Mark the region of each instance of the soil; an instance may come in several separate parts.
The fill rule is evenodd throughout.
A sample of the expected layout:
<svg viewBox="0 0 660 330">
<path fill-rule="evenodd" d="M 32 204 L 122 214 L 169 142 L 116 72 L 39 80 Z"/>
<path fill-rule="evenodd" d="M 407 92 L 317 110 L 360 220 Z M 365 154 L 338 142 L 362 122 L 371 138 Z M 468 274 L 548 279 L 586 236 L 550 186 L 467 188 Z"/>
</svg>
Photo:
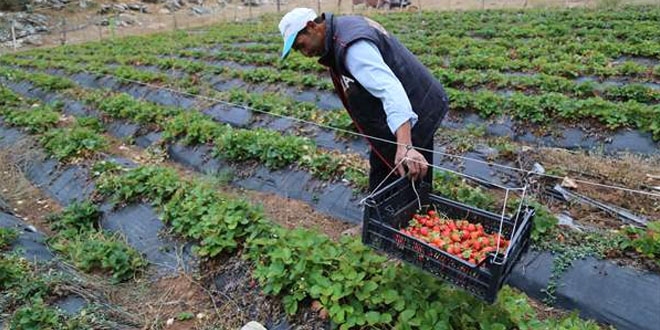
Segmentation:
<svg viewBox="0 0 660 330">
<path fill-rule="evenodd" d="M 345 223 L 316 211 L 309 205 L 303 202 L 282 197 L 272 194 L 250 191 L 244 191 L 245 195 L 251 200 L 253 204 L 262 206 L 268 219 L 271 219 L 286 228 L 293 229 L 297 228 L 314 229 L 327 235 L 334 240 L 338 240 L 341 236 L 346 234 L 349 229 L 358 227 L 347 223 Z"/>
<path fill-rule="evenodd" d="M 547 169 L 562 172 L 562 176 L 566 176 L 576 181 L 577 187 L 568 189 L 574 192 L 610 205 L 622 207 L 636 214 L 645 216 L 650 220 L 660 219 L 660 197 L 639 194 L 587 184 L 576 180 L 582 180 L 605 185 L 617 186 L 640 190 L 659 195 L 660 191 L 645 189 L 646 186 L 658 185 L 660 181 L 652 178 L 660 174 L 660 171 L 657 166 L 660 162 L 657 156 L 648 157 L 644 158 L 632 155 L 617 157 L 598 155 L 590 155 L 558 149 L 541 149 L 530 157 L 542 164 Z M 567 205 L 576 220 L 601 228 L 616 229 L 622 226 L 624 222 L 594 207 L 577 204 Z M 558 184 L 562 180 L 555 180 Z"/>
<path fill-rule="evenodd" d="M 53 212 L 61 211 L 61 206 L 47 197 L 44 192 L 35 187 L 24 177 L 18 164 L 19 164 L 35 157 L 44 157 L 35 148 L 36 142 L 27 138 L 17 143 L 13 149 L 0 149 L 0 180 L 3 184 L 0 190 L 0 198 L 6 202 L 10 207 L 7 211 L 22 219 L 39 230 L 47 234 L 51 234 L 49 225 L 44 215 Z"/>
<path fill-rule="evenodd" d="M 174 274 L 168 277 L 159 279 L 155 282 L 129 283 L 112 287 L 113 291 L 110 294 L 112 303 L 122 306 L 130 313 L 136 316 L 143 324 L 142 329 L 150 329 L 161 328 L 169 323 L 166 329 L 194 329 L 209 323 L 218 316 L 213 313 L 213 303 L 204 286 L 193 279 L 190 275 L 182 274 Z"/>
</svg>

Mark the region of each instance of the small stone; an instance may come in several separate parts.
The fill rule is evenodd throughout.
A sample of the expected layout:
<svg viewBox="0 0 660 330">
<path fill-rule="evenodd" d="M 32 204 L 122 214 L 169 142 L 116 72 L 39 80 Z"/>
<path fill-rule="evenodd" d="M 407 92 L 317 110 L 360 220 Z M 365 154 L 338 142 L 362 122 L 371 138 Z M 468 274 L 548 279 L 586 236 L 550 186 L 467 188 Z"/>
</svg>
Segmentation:
<svg viewBox="0 0 660 330">
<path fill-rule="evenodd" d="M 174 318 L 170 318 L 166 321 L 166 325 L 169 326 L 173 325 L 174 323 Z"/>
<path fill-rule="evenodd" d="M 573 180 L 565 176 L 560 186 L 573 189 L 579 188 L 578 187 L 577 183 Z"/>
<path fill-rule="evenodd" d="M 255 321 L 251 321 L 245 325 L 240 329 L 242 330 L 267 330 L 264 326 L 259 323 Z"/>
<path fill-rule="evenodd" d="M 538 163 L 534 163 L 532 170 L 533 173 L 540 174 L 544 174 L 545 172 L 545 171 L 544 167 L 540 164 Z"/>
</svg>

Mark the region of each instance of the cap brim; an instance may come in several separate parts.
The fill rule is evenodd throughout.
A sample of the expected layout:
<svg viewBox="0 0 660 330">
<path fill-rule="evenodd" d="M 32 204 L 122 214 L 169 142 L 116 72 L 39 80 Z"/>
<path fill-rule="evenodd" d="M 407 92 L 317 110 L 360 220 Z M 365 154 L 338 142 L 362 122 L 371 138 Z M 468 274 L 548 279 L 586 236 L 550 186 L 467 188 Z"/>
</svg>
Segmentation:
<svg viewBox="0 0 660 330">
<path fill-rule="evenodd" d="M 289 54 L 291 50 L 297 36 L 297 33 L 293 33 L 295 34 L 290 35 L 288 39 L 285 41 L 284 46 L 282 52 L 281 58 L 282 60 L 286 58 Z"/>
</svg>

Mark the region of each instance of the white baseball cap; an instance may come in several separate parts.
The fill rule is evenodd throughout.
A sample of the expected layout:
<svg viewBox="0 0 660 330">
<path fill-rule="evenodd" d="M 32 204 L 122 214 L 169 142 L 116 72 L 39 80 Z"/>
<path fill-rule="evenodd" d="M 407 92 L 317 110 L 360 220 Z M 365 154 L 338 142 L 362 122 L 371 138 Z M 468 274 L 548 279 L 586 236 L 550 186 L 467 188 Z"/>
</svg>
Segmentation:
<svg viewBox="0 0 660 330">
<path fill-rule="evenodd" d="M 295 8 L 284 15 L 279 24 L 279 29 L 282 35 L 284 42 L 281 58 L 282 59 L 287 57 L 294 43 L 298 33 L 305 28 L 308 21 L 312 21 L 317 18 L 317 14 L 313 9 L 307 8 Z"/>
</svg>

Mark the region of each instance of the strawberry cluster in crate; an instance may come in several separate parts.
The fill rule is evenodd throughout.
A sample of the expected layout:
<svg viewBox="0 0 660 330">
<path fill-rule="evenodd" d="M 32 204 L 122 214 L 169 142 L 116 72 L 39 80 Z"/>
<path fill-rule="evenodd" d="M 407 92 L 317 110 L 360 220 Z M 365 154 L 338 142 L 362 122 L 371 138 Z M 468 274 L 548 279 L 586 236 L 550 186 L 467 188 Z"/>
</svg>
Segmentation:
<svg viewBox="0 0 660 330">
<path fill-rule="evenodd" d="M 480 264 L 489 254 L 497 250 L 499 241 L 499 252 L 505 251 L 509 245 L 509 241 L 497 233 L 486 233 L 483 226 L 479 223 L 471 223 L 466 220 L 458 220 L 442 217 L 434 210 L 429 210 L 426 214 L 420 213 L 416 213 L 410 221 L 408 227 L 400 229 L 401 233 L 418 239 L 433 247 L 439 249 L 475 265 Z"/>
</svg>

